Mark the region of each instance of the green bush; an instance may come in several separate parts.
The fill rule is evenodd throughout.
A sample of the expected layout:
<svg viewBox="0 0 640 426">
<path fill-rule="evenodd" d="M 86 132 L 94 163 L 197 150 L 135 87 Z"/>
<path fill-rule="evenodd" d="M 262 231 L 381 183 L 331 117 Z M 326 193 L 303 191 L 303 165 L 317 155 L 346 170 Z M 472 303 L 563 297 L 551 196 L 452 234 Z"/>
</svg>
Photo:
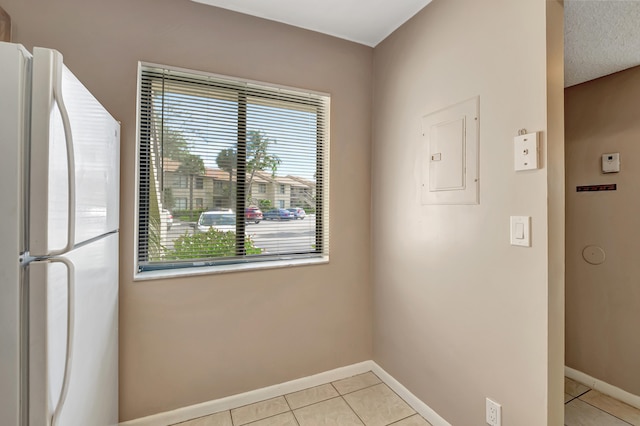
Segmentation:
<svg viewBox="0 0 640 426">
<path fill-rule="evenodd" d="M 195 210 L 174 210 L 172 213 L 174 217 L 186 222 L 193 222 L 197 221 L 200 215 L 204 210 L 202 209 Z"/>
<path fill-rule="evenodd" d="M 259 200 L 259 207 L 261 210 L 261 211 L 265 212 L 272 209 L 272 204 L 271 200 L 267 199 L 263 199 Z"/>
<path fill-rule="evenodd" d="M 174 248 L 166 254 L 165 259 L 170 260 L 192 259 L 226 257 L 236 256 L 236 234 L 232 231 L 224 232 L 211 228 L 206 232 L 200 232 L 190 235 L 186 234 L 179 237 L 174 241 Z M 245 239 L 245 250 L 247 255 L 262 254 L 262 249 L 256 247 L 248 235 Z"/>
</svg>

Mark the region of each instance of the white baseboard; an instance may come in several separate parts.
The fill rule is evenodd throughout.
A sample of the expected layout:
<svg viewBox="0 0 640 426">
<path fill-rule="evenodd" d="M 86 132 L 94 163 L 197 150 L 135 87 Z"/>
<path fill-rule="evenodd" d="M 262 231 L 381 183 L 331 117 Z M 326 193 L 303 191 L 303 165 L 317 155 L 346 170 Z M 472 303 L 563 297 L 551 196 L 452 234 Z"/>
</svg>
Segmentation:
<svg viewBox="0 0 640 426">
<path fill-rule="evenodd" d="M 415 410 L 434 426 L 451 426 L 434 411 L 411 393 L 373 361 L 370 360 L 339 368 L 314 375 L 267 387 L 227 397 L 148 416 L 120 423 L 120 426 L 166 426 L 215 413 L 232 409 L 331 382 L 367 372 L 372 371 L 386 384 L 401 397 Z"/>
<path fill-rule="evenodd" d="M 597 391 L 612 397 L 627 404 L 640 409 L 640 396 L 635 395 L 582 372 L 565 366 L 565 376 L 569 378 L 584 384 Z"/>
<path fill-rule="evenodd" d="M 417 412 L 430 423 L 434 426 L 451 426 L 451 425 L 426 404 L 414 395 L 404 386 L 384 370 L 375 362 L 371 361 L 373 365 L 372 371 L 386 384 L 395 392 Z"/>
</svg>

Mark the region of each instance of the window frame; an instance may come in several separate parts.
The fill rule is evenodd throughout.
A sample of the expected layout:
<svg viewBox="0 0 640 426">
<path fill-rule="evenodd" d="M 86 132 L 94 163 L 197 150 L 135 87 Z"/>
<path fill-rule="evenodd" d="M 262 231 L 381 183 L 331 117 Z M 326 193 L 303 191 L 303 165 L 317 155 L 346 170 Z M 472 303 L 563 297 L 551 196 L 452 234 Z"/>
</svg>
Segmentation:
<svg viewBox="0 0 640 426">
<path fill-rule="evenodd" d="M 174 201 L 175 206 L 174 209 L 177 210 L 186 210 L 188 207 L 188 198 L 184 197 L 176 197 Z M 180 205 L 180 206 L 177 205 L 181 204 Z"/>
<path fill-rule="evenodd" d="M 175 189 L 188 189 L 189 185 L 189 181 L 188 176 L 182 174 L 178 174 L 176 173 L 174 177 L 175 187 Z"/>
<path fill-rule="evenodd" d="M 204 187 L 205 183 L 204 182 L 205 178 L 201 176 L 196 176 L 195 178 L 194 185 L 194 189 L 197 190 L 202 190 L 206 189 Z"/>
<path fill-rule="evenodd" d="M 138 66 L 137 78 L 136 137 L 135 204 L 134 261 L 134 281 L 187 276 L 205 275 L 239 271 L 244 271 L 329 263 L 329 246 L 330 224 L 329 209 L 330 139 L 330 110 L 331 96 L 326 93 L 228 76 L 176 67 L 139 61 Z M 250 261 L 242 260 L 230 263 L 221 262 L 212 265 L 171 268 L 154 270 L 140 270 L 139 246 L 141 229 L 140 218 L 140 200 L 145 194 L 149 201 L 149 189 L 146 194 L 141 193 L 141 179 L 142 117 L 142 87 L 143 71 L 145 67 L 155 68 L 226 80 L 250 86 L 255 85 L 260 87 L 297 93 L 315 95 L 324 99 L 322 120 L 323 125 L 322 136 L 322 142 L 316 141 L 317 159 L 316 167 L 322 162 L 322 177 L 316 179 L 316 198 L 323 201 L 316 201 L 317 214 L 316 235 L 317 244 L 321 245 L 319 251 L 301 256 L 289 255 L 267 256 L 263 259 Z M 245 228 L 238 223 L 240 229 Z"/>
</svg>

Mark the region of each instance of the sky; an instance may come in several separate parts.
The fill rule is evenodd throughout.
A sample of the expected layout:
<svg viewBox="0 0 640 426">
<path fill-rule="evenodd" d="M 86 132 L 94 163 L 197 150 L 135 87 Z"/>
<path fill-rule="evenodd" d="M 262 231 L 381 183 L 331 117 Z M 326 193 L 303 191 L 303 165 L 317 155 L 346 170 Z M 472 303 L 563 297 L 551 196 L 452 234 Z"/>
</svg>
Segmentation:
<svg viewBox="0 0 640 426">
<path fill-rule="evenodd" d="M 216 159 L 220 151 L 231 148 L 235 149 L 237 139 L 238 103 L 234 101 L 165 92 L 164 109 L 160 97 L 154 100 L 155 113 L 163 116 L 165 125 L 172 130 L 182 133 L 187 142 L 187 146 L 190 152 L 201 157 L 206 167 L 218 169 Z M 248 103 L 247 108 L 247 131 L 259 131 L 270 140 L 268 153 L 277 156 L 281 162 L 275 175 L 282 176 L 291 175 L 315 181 L 316 149 L 316 136 L 317 126 L 315 113 L 279 107 L 254 104 Z"/>
</svg>

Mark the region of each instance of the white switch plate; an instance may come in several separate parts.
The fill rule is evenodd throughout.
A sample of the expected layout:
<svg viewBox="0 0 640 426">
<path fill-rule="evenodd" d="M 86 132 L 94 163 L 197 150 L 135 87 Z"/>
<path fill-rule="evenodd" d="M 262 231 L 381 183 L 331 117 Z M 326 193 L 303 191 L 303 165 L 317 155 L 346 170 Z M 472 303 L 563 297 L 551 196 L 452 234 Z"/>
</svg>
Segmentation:
<svg viewBox="0 0 640 426">
<path fill-rule="evenodd" d="M 510 237 L 511 245 L 518 246 L 527 247 L 531 247 L 531 217 L 527 216 L 510 216 Z"/>
<path fill-rule="evenodd" d="M 514 138 L 514 165 L 515 171 L 519 171 L 537 169 L 538 167 L 538 132 L 518 136 Z"/>
</svg>

